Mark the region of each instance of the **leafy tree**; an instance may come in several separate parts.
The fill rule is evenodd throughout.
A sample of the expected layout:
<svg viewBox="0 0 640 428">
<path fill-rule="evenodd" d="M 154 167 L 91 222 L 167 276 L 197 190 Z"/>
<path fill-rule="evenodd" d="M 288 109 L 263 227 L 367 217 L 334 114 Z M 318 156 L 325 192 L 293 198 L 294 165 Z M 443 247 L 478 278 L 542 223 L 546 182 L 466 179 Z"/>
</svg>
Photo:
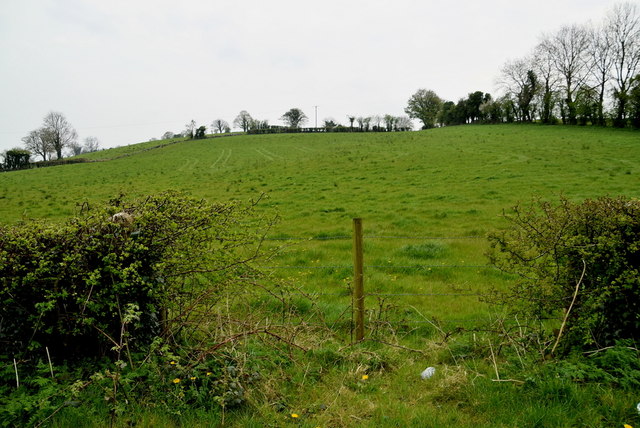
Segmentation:
<svg viewBox="0 0 640 428">
<path fill-rule="evenodd" d="M 393 130 L 396 119 L 396 117 L 392 115 L 388 114 L 386 114 L 383 118 L 385 124 L 386 130 L 390 132 Z"/>
<path fill-rule="evenodd" d="M 533 70 L 528 70 L 526 74 L 527 75 L 526 82 L 521 91 L 517 97 L 521 112 L 521 117 L 523 122 L 531 122 L 534 118 L 532 104 L 535 96 L 538 91 L 538 84 L 537 77 Z"/>
<path fill-rule="evenodd" d="M 328 131 L 330 131 L 334 129 L 338 125 L 333 118 L 325 118 L 324 121 L 324 128 Z"/>
<path fill-rule="evenodd" d="M 630 117 L 632 126 L 636 128 L 640 128 L 640 74 L 638 74 L 632 81 L 630 93 L 629 102 Z"/>
<path fill-rule="evenodd" d="M 423 124 L 423 129 L 429 129 L 435 127 L 437 115 L 443 102 L 434 91 L 424 89 L 420 89 L 408 100 L 408 104 L 404 111 L 409 115 L 410 118 L 421 120 Z"/>
<path fill-rule="evenodd" d="M 247 132 L 250 128 L 253 119 L 250 114 L 246 111 L 242 110 L 238 115 L 235 119 L 234 118 L 233 124 L 235 127 L 240 128 L 245 132 Z"/>
<path fill-rule="evenodd" d="M 468 103 L 466 99 L 462 98 L 457 102 L 453 111 L 454 115 L 454 124 L 464 124 L 468 123 L 469 118 L 468 107 Z"/>
<path fill-rule="evenodd" d="M 249 131 L 257 131 L 264 130 L 269 128 L 269 125 L 268 120 L 266 120 L 252 119 L 249 126 Z"/>
<path fill-rule="evenodd" d="M 468 116 L 471 123 L 475 123 L 482 120 L 483 115 L 480 109 L 481 104 L 486 101 L 485 94 L 481 91 L 477 91 L 469 94 L 466 103 L 466 111 Z M 490 95 L 488 94 L 489 98 L 490 100 Z"/>
<path fill-rule="evenodd" d="M 44 134 L 55 151 L 58 159 L 62 159 L 62 150 L 77 140 L 77 133 L 75 130 L 62 113 L 52 111 L 45 116 L 43 127 L 46 130 Z"/>
<path fill-rule="evenodd" d="M 18 148 L 14 148 L 5 152 L 4 156 L 5 158 L 4 167 L 8 170 L 15 170 L 27 168 L 29 167 L 29 160 L 31 153 L 27 150 L 22 149 Z"/>
<path fill-rule="evenodd" d="M 299 127 L 299 125 L 304 124 L 308 119 L 304 112 L 298 108 L 293 108 L 283 114 L 281 118 L 290 128 L 294 129 Z"/>
<path fill-rule="evenodd" d="M 204 139 L 206 136 L 206 126 L 203 125 L 203 126 L 198 127 L 195 131 L 194 138 L 197 139 Z"/>
<path fill-rule="evenodd" d="M 438 114 L 437 121 L 440 125 L 445 126 L 449 126 L 457 124 L 455 118 L 455 110 L 456 106 L 453 101 L 445 101 L 442 105 L 440 110 Z"/>
<path fill-rule="evenodd" d="M 583 126 L 596 121 L 599 107 L 598 96 L 597 91 L 593 88 L 585 85 L 576 92 L 576 97 L 575 101 L 578 124 Z"/>
<path fill-rule="evenodd" d="M 504 116 L 502 103 L 498 100 L 494 100 L 489 97 L 489 98 L 480 105 L 480 110 L 485 121 L 493 124 L 502 123 Z"/>
<path fill-rule="evenodd" d="M 174 138 L 174 133 L 171 131 L 167 131 L 162 135 L 161 139 L 164 140 L 165 140 L 169 139 Z"/>
<path fill-rule="evenodd" d="M 513 123 L 516 119 L 515 114 L 517 110 L 515 103 L 510 95 L 507 94 L 500 98 L 500 102 L 502 106 L 504 117 L 504 121 L 507 123 Z"/>
</svg>

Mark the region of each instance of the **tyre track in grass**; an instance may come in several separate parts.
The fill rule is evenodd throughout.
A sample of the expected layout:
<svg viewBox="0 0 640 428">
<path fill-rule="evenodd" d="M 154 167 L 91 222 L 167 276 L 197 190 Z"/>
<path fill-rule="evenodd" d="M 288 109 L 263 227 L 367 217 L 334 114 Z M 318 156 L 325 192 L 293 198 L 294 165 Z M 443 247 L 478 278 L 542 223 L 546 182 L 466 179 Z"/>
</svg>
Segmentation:
<svg viewBox="0 0 640 428">
<path fill-rule="evenodd" d="M 232 149 L 223 149 L 218 158 L 211 164 L 210 168 L 213 169 L 219 164 L 219 167 L 222 168 L 226 166 L 232 154 Z"/>
</svg>

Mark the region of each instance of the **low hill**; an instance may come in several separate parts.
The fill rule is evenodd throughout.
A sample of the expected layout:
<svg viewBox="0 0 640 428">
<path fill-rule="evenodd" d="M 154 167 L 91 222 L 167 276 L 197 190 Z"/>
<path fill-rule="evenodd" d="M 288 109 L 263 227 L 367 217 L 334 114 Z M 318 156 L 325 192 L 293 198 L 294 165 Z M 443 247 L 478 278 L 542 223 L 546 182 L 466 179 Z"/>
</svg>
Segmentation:
<svg viewBox="0 0 640 428">
<path fill-rule="evenodd" d="M 122 193 L 138 196 L 174 188 L 212 200 L 255 199 L 265 192 L 268 198 L 261 206 L 266 210 L 276 207 L 282 216 L 281 233 L 324 233 L 348 229 L 350 218 L 357 216 L 366 218 L 369 229 L 384 232 L 412 231 L 422 233 L 439 232 L 444 227 L 465 234 L 481 231 L 495 224 L 498 214 L 518 201 L 526 201 L 535 196 L 556 199 L 561 193 L 572 200 L 607 194 L 638 195 L 640 148 L 637 132 L 611 129 L 509 125 L 463 126 L 404 133 L 263 135 L 188 141 L 146 143 L 102 152 L 95 155 L 106 161 L 0 174 L 0 219 L 9 223 L 28 217 L 61 219 L 73 213 L 78 204 L 108 199 Z"/>
</svg>

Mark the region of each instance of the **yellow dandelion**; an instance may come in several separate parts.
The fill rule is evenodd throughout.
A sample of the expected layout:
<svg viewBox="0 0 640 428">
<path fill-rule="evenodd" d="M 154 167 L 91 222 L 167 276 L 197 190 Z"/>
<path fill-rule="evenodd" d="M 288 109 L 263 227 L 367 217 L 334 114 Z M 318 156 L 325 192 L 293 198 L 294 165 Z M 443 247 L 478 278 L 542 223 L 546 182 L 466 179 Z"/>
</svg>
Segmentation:
<svg viewBox="0 0 640 428">
<path fill-rule="evenodd" d="M 176 384 L 180 383 L 181 381 L 181 379 L 179 378 L 175 378 L 174 380 L 173 378 L 173 383 Z"/>
<path fill-rule="evenodd" d="M 361 379 L 363 380 L 367 380 L 369 377 L 369 376 L 365 374 L 364 376 L 363 374 Z"/>
<path fill-rule="evenodd" d="M 295 413 L 293 413 L 292 412 L 291 417 L 295 419 L 295 418 L 299 418 L 299 415 Z"/>
<path fill-rule="evenodd" d="M 633 428 L 631 425 L 625 424 L 624 423 L 624 428 Z"/>
<path fill-rule="evenodd" d="M 191 376 L 193 377 L 189 377 L 191 378 L 189 379 L 193 381 L 197 379 L 196 378 L 195 376 Z"/>
<path fill-rule="evenodd" d="M 171 365 L 175 365 L 178 364 L 174 361 L 171 361 L 170 364 Z"/>
<path fill-rule="evenodd" d="M 213 374 L 211 372 L 207 372 L 206 375 L 206 376 L 210 376 Z"/>
</svg>

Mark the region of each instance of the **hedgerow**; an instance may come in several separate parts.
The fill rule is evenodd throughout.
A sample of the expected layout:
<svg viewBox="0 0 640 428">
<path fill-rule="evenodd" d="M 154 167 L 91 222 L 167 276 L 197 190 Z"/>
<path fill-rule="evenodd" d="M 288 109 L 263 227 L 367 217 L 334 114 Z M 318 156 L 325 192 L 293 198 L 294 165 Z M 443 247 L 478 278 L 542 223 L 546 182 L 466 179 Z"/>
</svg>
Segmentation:
<svg viewBox="0 0 640 428">
<path fill-rule="evenodd" d="M 23 359 L 32 350 L 47 347 L 54 358 L 75 359 L 106 356 L 126 332 L 128 347 L 138 348 L 146 346 L 157 336 L 173 340 L 180 334 L 185 316 L 194 316 L 195 302 L 205 302 L 215 298 L 216 293 L 248 274 L 258 275 L 247 263 L 258 254 L 250 248 L 258 239 L 258 235 L 239 225 L 247 215 L 247 210 L 236 203 L 213 204 L 174 193 L 166 193 L 129 203 L 120 197 L 101 207 L 90 207 L 85 204 L 80 214 L 63 224 L 50 224 L 40 221 L 31 221 L 0 228 L 0 320 L 0 354 Z M 135 312 L 135 321 L 123 323 L 126 311 Z"/>
<path fill-rule="evenodd" d="M 612 346 L 617 340 L 628 339 L 638 342 L 640 336 L 640 201 L 622 197 L 603 197 L 574 204 L 564 198 L 557 206 L 543 200 L 529 207 L 516 206 L 508 217 L 512 227 L 490 237 L 493 250 L 490 256 L 494 264 L 503 270 L 518 275 L 520 279 L 507 291 L 498 294 L 498 299 L 509 306 L 513 312 L 539 321 L 542 326 L 549 325 L 550 318 L 557 328 L 549 343 L 560 344 L 562 349 L 603 347 Z"/>
</svg>

